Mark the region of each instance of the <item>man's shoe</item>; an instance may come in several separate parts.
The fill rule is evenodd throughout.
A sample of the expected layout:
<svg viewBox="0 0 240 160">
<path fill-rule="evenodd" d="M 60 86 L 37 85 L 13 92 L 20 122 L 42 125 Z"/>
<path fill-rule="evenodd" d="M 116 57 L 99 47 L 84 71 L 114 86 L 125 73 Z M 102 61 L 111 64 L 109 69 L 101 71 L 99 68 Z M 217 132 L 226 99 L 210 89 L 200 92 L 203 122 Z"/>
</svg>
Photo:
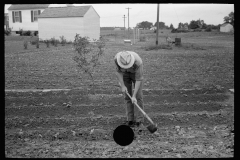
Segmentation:
<svg viewBox="0 0 240 160">
<path fill-rule="evenodd" d="M 138 132 L 141 132 L 146 130 L 146 127 L 144 126 L 142 122 L 135 122 L 135 126 L 137 127 Z"/>
</svg>

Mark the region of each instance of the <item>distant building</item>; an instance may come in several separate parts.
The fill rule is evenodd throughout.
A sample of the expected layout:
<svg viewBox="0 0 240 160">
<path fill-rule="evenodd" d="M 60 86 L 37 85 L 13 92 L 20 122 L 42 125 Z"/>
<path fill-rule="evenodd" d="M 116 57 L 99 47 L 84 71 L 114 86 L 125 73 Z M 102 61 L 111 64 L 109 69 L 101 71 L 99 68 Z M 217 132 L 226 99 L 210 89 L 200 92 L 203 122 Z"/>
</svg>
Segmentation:
<svg viewBox="0 0 240 160">
<path fill-rule="evenodd" d="M 4 16 L 4 28 L 7 29 L 9 28 L 9 20 L 8 13 L 5 13 Z"/>
<path fill-rule="evenodd" d="M 12 32 L 14 32 L 18 33 L 20 29 L 23 29 L 25 31 L 29 30 L 30 31 L 38 31 L 38 16 L 50 5 L 48 4 L 13 4 L 15 5 L 11 5 L 8 9 L 9 21 L 9 26 L 12 30 Z"/>
<path fill-rule="evenodd" d="M 156 27 L 151 27 L 150 30 L 156 30 L 158 28 Z"/>
<path fill-rule="evenodd" d="M 120 28 L 114 28 L 114 31 L 120 31 L 122 29 Z"/>
<path fill-rule="evenodd" d="M 98 40 L 100 37 L 100 17 L 93 7 L 91 6 L 69 6 L 67 7 L 50 7 L 45 9 L 38 18 L 38 20 L 39 38 L 43 40 L 50 39 L 54 37 L 58 40 L 61 35 L 65 37 L 67 41 L 74 41 L 74 37 L 78 34 L 82 37 L 89 37 L 90 42 L 94 39 Z"/>
<path fill-rule="evenodd" d="M 220 32 L 229 32 L 233 31 L 233 26 L 229 23 L 225 23 L 221 25 L 220 28 Z"/>
</svg>

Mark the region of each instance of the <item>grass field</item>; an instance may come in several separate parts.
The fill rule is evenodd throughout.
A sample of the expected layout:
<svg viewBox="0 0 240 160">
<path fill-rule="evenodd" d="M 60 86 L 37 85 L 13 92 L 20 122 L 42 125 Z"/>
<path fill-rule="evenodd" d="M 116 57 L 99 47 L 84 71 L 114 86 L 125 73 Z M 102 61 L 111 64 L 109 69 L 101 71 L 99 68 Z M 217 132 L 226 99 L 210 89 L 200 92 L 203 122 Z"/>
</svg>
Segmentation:
<svg viewBox="0 0 240 160">
<path fill-rule="evenodd" d="M 30 37 L 5 36 L 5 153 L 6 157 L 77 157 L 81 158 L 96 157 L 131 157 L 135 158 L 168 157 L 233 157 L 234 151 L 234 131 L 233 127 L 234 119 L 234 95 L 228 91 L 234 87 L 234 35 L 230 34 L 215 32 L 172 33 L 168 30 L 164 30 L 159 33 L 159 44 L 166 44 L 165 39 L 166 34 L 172 38 L 181 37 L 182 46 L 178 47 L 173 45 L 171 49 L 163 49 L 146 51 L 146 48 L 155 44 L 156 37 L 152 31 L 142 31 L 140 36 L 149 37 L 147 42 L 138 42 L 134 45 L 124 44 L 123 40 L 128 37 L 121 31 L 105 31 L 100 33 L 107 41 L 104 56 L 101 60 L 101 64 L 96 70 L 94 77 L 97 85 L 93 88 L 89 87 L 90 79 L 85 75 L 79 73 L 72 58 L 74 54 L 71 45 L 53 47 L 47 48 L 45 44 L 40 43 L 39 49 L 29 44 L 26 51 L 23 46 L 23 40 L 31 40 Z M 126 147 L 117 146 L 112 137 L 113 130 L 125 120 L 124 100 L 117 86 L 117 80 L 114 73 L 115 69 L 113 59 L 116 53 L 123 50 L 136 51 L 142 58 L 144 65 L 144 100 L 145 110 L 158 126 L 158 134 L 150 134 L 147 130 L 140 133 L 134 129 L 136 138 L 132 144 Z M 43 91 L 39 89 L 71 89 L 63 91 Z M 22 90 L 22 92 L 10 91 L 16 89 Z M 33 89 L 29 91 L 24 92 L 24 89 Z M 65 107 L 68 103 L 72 107 Z M 92 129 L 96 130 L 90 133 Z"/>
</svg>

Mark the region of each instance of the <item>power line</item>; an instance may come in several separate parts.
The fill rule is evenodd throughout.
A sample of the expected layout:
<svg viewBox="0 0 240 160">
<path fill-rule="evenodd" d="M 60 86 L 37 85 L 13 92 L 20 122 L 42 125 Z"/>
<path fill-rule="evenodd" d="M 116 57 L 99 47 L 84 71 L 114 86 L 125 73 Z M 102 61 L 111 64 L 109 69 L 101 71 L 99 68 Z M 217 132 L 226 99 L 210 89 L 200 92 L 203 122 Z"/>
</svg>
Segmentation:
<svg viewBox="0 0 240 160">
<path fill-rule="evenodd" d="M 177 16 L 178 21 L 181 22 L 178 17 L 177 13 L 176 13 L 174 5 L 173 6 L 175 13 Z"/>
</svg>

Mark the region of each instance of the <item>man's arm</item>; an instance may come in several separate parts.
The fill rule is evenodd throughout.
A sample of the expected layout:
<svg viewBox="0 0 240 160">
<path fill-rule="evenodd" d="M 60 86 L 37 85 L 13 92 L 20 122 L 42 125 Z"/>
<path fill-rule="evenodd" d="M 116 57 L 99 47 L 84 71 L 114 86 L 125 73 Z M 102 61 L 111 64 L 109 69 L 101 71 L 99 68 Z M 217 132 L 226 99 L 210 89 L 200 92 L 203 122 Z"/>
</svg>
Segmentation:
<svg viewBox="0 0 240 160">
<path fill-rule="evenodd" d="M 142 82 L 143 81 L 136 81 L 135 84 L 134 92 L 132 96 L 133 97 L 137 98 L 136 97 L 136 95 L 139 89 Z"/>
<path fill-rule="evenodd" d="M 140 87 L 141 83 L 144 83 L 142 82 L 143 80 L 143 65 L 141 64 L 136 71 L 135 76 L 136 79 L 134 92 L 132 96 L 132 100 L 133 102 L 137 102 L 136 97 L 136 95 Z"/>
<path fill-rule="evenodd" d="M 119 85 L 120 83 L 122 92 L 124 92 L 124 94 L 127 90 L 127 89 L 123 81 L 123 73 L 119 72 L 116 72 L 116 76 L 118 77 Z"/>
</svg>

